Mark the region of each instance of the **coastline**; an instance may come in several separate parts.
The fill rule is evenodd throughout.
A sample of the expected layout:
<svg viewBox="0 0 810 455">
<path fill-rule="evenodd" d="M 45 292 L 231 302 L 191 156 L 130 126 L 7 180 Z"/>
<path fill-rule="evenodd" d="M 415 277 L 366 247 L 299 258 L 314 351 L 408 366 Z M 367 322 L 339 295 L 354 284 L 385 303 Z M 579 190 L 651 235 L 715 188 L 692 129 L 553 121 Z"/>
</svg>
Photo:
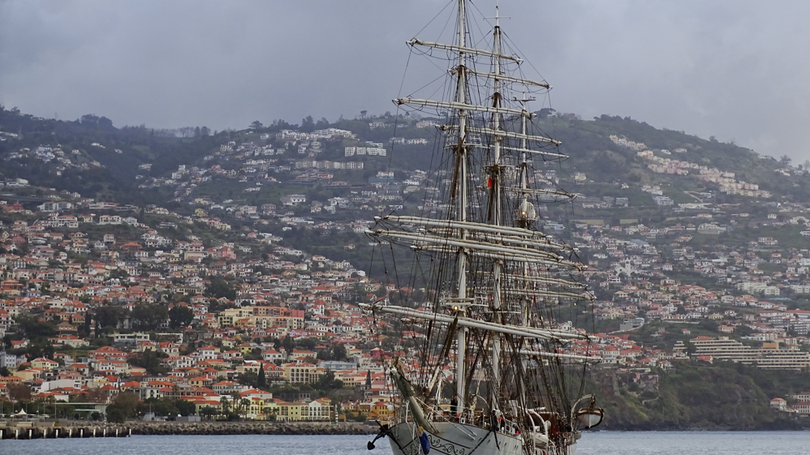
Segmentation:
<svg viewBox="0 0 810 455">
<path fill-rule="evenodd" d="M 233 422 L 213 421 L 194 422 L 130 421 L 122 424 L 84 423 L 77 421 L 72 424 L 53 428 L 52 423 L 39 422 L 29 426 L 0 425 L 0 439 L 81 438 L 141 436 L 246 435 L 325 435 L 363 435 L 372 436 L 376 434 L 378 429 L 377 425 L 357 422 L 288 422 L 242 421 Z M 727 426 L 695 427 L 655 426 L 651 425 L 642 427 L 633 425 L 621 427 L 611 426 L 595 431 L 611 433 L 638 432 L 758 432 L 781 431 L 804 431 L 808 429 L 795 423 L 779 422 L 781 424 L 761 425 L 756 428 L 735 428 Z"/>
<path fill-rule="evenodd" d="M 132 435 L 240 435 L 244 434 L 273 435 L 372 435 L 377 433 L 377 426 L 356 422 L 341 422 L 337 423 L 317 422 L 152 422 L 132 421 L 122 425 L 132 429 Z"/>
<path fill-rule="evenodd" d="M 11 423 L 0 423 L 0 439 L 28 439 L 120 437 L 126 437 L 130 435 L 304 435 L 373 435 L 377 433 L 378 426 L 355 422 L 274 422 L 258 421 L 220 422 L 216 421 L 190 422 L 130 421 L 119 424 L 107 424 L 100 422 L 91 422 L 73 421 L 57 426 L 49 421 Z"/>
</svg>

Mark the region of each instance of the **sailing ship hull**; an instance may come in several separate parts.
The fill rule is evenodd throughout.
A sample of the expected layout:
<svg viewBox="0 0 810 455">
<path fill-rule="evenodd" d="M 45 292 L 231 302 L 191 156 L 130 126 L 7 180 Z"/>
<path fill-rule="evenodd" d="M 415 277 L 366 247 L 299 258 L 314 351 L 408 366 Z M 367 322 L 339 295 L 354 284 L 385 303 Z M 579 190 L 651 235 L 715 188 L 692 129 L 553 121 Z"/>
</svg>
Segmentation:
<svg viewBox="0 0 810 455">
<path fill-rule="evenodd" d="M 430 454 L 459 455 L 526 455 L 523 439 L 516 436 L 464 424 L 449 422 L 432 422 L 437 431 L 435 434 L 426 432 L 431 445 Z M 423 455 L 418 432 L 418 426 L 411 421 L 394 425 L 390 430 L 388 437 L 394 455 Z M 565 450 L 566 455 L 576 455 L 576 444 L 571 444 Z M 534 454 L 541 455 L 555 452 L 544 448 L 534 448 Z"/>
</svg>

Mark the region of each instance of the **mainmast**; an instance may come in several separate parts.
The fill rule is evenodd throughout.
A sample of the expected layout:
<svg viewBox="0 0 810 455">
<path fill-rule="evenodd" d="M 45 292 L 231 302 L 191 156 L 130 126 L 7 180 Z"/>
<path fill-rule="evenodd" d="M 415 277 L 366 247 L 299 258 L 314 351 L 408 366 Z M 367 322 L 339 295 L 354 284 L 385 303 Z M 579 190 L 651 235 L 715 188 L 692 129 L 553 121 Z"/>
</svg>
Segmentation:
<svg viewBox="0 0 810 455">
<path fill-rule="evenodd" d="M 529 228 L 536 215 L 533 205 L 529 202 L 527 190 L 528 188 L 529 156 L 527 152 L 528 148 L 528 142 L 526 138 L 527 130 L 527 115 L 521 115 L 521 133 L 523 136 L 520 143 L 521 152 L 520 171 L 519 178 L 520 178 L 521 200 L 519 209 L 520 223 L 525 228 Z M 529 309 L 530 303 L 527 297 L 521 298 L 521 321 L 522 325 L 528 325 L 529 321 Z M 535 98 L 525 96 L 520 101 L 522 110 L 528 114 L 527 103 Z M 528 277 L 529 269 L 527 264 L 523 265 L 523 275 Z"/>
<path fill-rule="evenodd" d="M 467 179 L 466 158 L 467 114 L 466 109 L 458 109 L 459 122 L 458 137 L 455 149 L 457 157 L 458 187 L 460 194 L 457 200 L 457 207 L 458 219 L 463 222 L 467 222 Z M 456 392 L 458 403 L 458 410 L 462 413 L 465 405 L 465 395 L 466 341 L 467 329 L 459 326 L 456 336 L 457 351 L 456 366 Z M 458 254 L 458 270 L 457 293 L 459 303 L 458 308 L 459 316 L 464 316 L 466 304 L 466 279 L 467 257 L 466 249 L 461 247 Z M 455 101 L 463 105 L 467 103 L 465 53 L 461 50 L 458 54 L 457 75 L 458 79 Z M 462 49 L 466 48 L 466 7 L 465 0 L 458 0 L 458 20 L 457 27 L 458 31 L 457 44 Z M 461 235 L 462 240 L 467 238 L 467 231 L 462 228 Z"/>
</svg>

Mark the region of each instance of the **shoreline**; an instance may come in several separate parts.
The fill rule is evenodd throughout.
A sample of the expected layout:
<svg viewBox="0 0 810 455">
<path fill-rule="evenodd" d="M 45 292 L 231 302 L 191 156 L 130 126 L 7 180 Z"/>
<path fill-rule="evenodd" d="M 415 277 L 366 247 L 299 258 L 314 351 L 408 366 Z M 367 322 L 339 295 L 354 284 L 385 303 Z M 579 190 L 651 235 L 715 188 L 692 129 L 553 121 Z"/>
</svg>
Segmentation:
<svg viewBox="0 0 810 455">
<path fill-rule="evenodd" d="M 263 435 L 373 435 L 377 433 L 377 426 L 356 422 L 341 422 L 337 423 L 321 422 L 200 422 L 136 422 L 128 422 L 123 425 L 132 429 L 132 435 L 246 435 L 250 434 Z"/>
<path fill-rule="evenodd" d="M 34 438 L 69 437 L 104 437 L 133 435 L 158 436 L 185 435 L 183 436 L 202 435 L 214 436 L 219 435 L 320 435 L 324 436 L 339 435 L 358 435 L 373 436 L 377 434 L 378 425 L 358 422 L 283 422 L 249 421 L 226 422 L 214 421 L 188 422 L 158 422 L 130 421 L 120 424 L 109 424 L 77 421 L 57 427 L 40 422 L 30 426 L 1 426 L 4 430 L 1 437 L 5 439 L 15 438 L 12 432 L 16 429 L 22 431 L 20 439 L 28 439 L 25 434 L 29 428 L 34 430 Z M 607 427 L 593 432 L 758 432 L 781 431 L 808 431 L 806 427 L 795 425 L 764 425 L 757 428 L 704 427 L 664 428 L 626 428 Z M 59 435 L 53 433 L 58 427 Z"/>
<path fill-rule="evenodd" d="M 125 437 L 129 435 L 277 435 L 376 435 L 378 426 L 355 422 L 268 422 L 264 421 L 244 422 L 178 422 L 130 421 L 118 424 L 95 422 L 71 421 L 54 427 L 54 422 L 41 422 L 17 423 L 0 423 L 0 439 L 79 438 L 114 437 Z"/>
</svg>

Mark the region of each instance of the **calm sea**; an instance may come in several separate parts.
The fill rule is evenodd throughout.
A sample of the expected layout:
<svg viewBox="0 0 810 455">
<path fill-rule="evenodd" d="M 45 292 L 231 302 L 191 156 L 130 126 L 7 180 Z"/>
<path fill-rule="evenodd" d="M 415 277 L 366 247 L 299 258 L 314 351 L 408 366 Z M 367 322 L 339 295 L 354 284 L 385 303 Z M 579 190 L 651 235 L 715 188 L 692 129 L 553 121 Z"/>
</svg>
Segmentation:
<svg viewBox="0 0 810 455">
<path fill-rule="evenodd" d="M 244 436 L 135 436 L 128 438 L 69 439 L 51 440 L 0 440 L 0 454 L 27 455 L 53 454 L 58 455 L 133 455 L 150 454 L 173 455 L 233 454 L 278 455 L 390 455 L 391 451 L 386 440 L 378 441 L 376 450 L 369 452 L 365 446 L 370 437 L 362 436 L 271 436 L 248 435 Z M 578 448 L 578 455 L 792 455 L 810 453 L 810 432 L 597 432 L 587 434 L 581 439 Z"/>
</svg>

